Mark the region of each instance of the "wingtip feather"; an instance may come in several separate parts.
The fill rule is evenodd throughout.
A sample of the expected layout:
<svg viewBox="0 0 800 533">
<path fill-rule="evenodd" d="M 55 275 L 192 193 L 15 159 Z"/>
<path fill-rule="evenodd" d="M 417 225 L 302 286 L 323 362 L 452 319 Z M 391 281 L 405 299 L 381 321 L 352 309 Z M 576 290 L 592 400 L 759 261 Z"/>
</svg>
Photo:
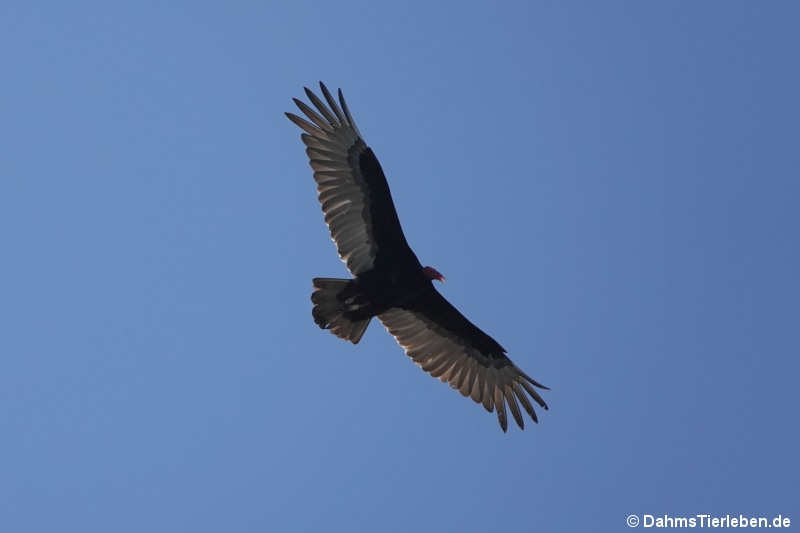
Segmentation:
<svg viewBox="0 0 800 533">
<path fill-rule="evenodd" d="M 345 118 L 341 110 L 335 100 L 332 96 L 328 89 L 322 81 L 320 81 L 319 84 L 324 97 L 331 109 L 337 117 L 340 123 L 345 123 Z"/>
<path fill-rule="evenodd" d="M 286 117 L 302 129 L 311 135 L 315 137 L 327 137 L 323 131 L 314 125 L 302 118 L 292 113 L 286 112 Z"/>
<path fill-rule="evenodd" d="M 524 420 L 522 416 L 517 402 L 512 390 L 509 386 L 506 386 L 503 391 L 505 398 L 513 417 L 517 424 L 521 429 L 524 429 Z"/>
<path fill-rule="evenodd" d="M 359 137 L 361 137 L 360 132 L 353 119 L 349 109 L 343 95 L 341 88 L 339 88 L 338 93 L 339 101 L 349 124 Z"/>
<path fill-rule="evenodd" d="M 507 430 L 507 417 L 505 405 L 505 401 L 501 389 L 497 386 L 495 386 L 494 393 L 494 400 L 496 411 L 499 423 L 504 432 L 508 431 Z"/>
</svg>

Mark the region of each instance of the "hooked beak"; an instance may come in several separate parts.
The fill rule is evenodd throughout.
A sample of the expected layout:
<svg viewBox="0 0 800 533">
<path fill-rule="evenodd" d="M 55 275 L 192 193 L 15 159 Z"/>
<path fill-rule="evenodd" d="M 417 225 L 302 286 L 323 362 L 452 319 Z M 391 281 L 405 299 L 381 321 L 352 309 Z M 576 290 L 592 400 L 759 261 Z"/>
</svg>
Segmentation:
<svg viewBox="0 0 800 533">
<path fill-rule="evenodd" d="M 432 280 L 437 280 L 443 283 L 445 281 L 445 277 L 439 272 L 432 267 L 428 266 L 423 269 L 423 271 L 427 279 Z"/>
</svg>

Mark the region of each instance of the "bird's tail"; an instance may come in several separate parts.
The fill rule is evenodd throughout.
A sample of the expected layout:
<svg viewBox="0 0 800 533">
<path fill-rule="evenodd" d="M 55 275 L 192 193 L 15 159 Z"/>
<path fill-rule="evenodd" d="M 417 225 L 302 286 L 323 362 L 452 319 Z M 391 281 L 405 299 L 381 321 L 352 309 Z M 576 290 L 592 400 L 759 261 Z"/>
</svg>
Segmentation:
<svg viewBox="0 0 800 533">
<path fill-rule="evenodd" d="M 313 278 L 314 291 L 310 299 L 315 304 L 312 311 L 313 318 L 320 328 L 330 329 L 333 334 L 354 344 L 358 343 L 367 328 L 372 317 L 359 316 L 358 311 L 363 309 L 366 305 L 364 298 L 360 296 L 357 288 L 353 280 L 330 278 Z"/>
</svg>

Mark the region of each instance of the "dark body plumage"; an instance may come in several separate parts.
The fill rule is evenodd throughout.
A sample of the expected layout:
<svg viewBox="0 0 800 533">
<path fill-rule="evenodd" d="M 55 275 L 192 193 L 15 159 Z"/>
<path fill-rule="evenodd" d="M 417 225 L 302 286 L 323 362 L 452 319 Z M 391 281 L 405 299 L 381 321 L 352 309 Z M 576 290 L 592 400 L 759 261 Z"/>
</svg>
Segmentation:
<svg viewBox="0 0 800 533">
<path fill-rule="evenodd" d="M 503 432 L 507 429 L 506 404 L 519 426 L 524 427 L 519 403 L 534 421 L 538 421 L 529 397 L 546 410 L 546 404 L 534 387 L 546 388 L 522 372 L 505 354 L 505 349 L 468 320 L 435 289 L 431 280 L 440 276 L 436 271 L 422 265 L 407 243 L 380 163 L 359 133 L 340 90 L 338 104 L 324 85 L 319 84 L 327 105 L 308 89 L 304 90 L 317 111 L 299 100 L 293 100 L 311 122 L 288 112 L 287 117 L 305 131 L 302 136 L 314 175 L 325 219 L 340 255 L 355 279 L 315 278 L 312 315 L 318 325 L 355 344 L 360 340 L 372 317 L 377 316 L 413 360 L 427 372 L 480 403 L 490 412 L 496 411 Z"/>
</svg>

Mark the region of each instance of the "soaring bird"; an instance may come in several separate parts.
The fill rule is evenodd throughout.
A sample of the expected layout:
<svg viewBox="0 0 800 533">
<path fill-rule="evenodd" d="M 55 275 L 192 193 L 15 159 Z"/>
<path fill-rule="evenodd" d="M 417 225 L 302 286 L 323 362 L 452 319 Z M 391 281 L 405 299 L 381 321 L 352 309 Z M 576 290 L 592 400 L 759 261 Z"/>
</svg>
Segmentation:
<svg viewBox="0 0 800 533">
<path fill-rule="evenodd" d="M 304 92 L 316 110 L 299 99 L 292 99 L 308 120 L 287 112 L 287 117 L 304 131 L 301 135 L 312 168 L 325 221 L 341 258 L 354 279 L 313 278 L 312 315 L 317 325 L 354 344 L 359 342 L 372 318 L 376 316 L 414 362 L 428 373 L 481 404 L 489 412 L 495 411 L 502 431 L 507 431 L 506 404 L 520 429 L 525 427 L 519 403 L 534 421 L 539 422 L 529 397 L 545 410 L 549 407 L 535 388 L 548 389 L 521 371 L 505 354 L 506 350 L 500 344 L 473 324 L 437 291 L 432 280 L 444 282 L 444 276 L 430 266 L 423 267 L 404 236 L 385 176 L 378 160 L 359 132 L 340 88 L 337 102 L 322 82 L 319 87 L 327 105 L 307 87 Z"/>
</svg>

